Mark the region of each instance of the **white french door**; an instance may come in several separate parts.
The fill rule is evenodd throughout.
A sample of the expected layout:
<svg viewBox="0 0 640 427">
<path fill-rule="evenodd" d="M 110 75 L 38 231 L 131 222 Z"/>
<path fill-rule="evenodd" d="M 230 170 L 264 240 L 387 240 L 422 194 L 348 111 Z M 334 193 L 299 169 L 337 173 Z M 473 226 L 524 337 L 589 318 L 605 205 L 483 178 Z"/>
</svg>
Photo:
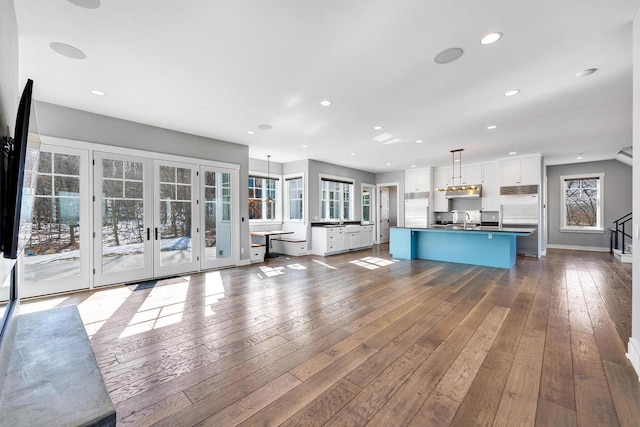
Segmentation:
<svg viewBox="0 0 640 427">
<path fill-rule="evenodd" d="M 24 251 L 20 297 L 28 297 L 88 288 L 90 284 L 90 254 L 91 234 L 89 206 L 90 185 L 89 176 L 89 151 L 80 149 L 43 145 L 40 152 L 33 209 L 32 235 Z"/>
<path fill-rule="evenodd" d="M 94 286 L 146 279 L 153 276 L 153 242 L 152 238 L 153 218 L 153 196 L 150 186 L 153 182 L 153 160 L 109 153 L 94 152 L 94 199 L 93 203 L 94 215 Z"/>
<path fill-rule="evenodd" d="M 199 247 L 198 242 L 198 190 L 199 186 L 198 169 L 197 165 L 155 160 L 154 219 L 153 237 L 154 241 L 154 276 L 158 277 L 183 273 L 198 270 Z"/>
<path fill-rule="evenodd" d="M 200 265 L 201 269 L 219 268 L 236 264 L 236 241 L 234 237 L 238 234 L 236 219 L 237 194 L 237 171 L 223 168 L 200 166 L 200 173 L 202 186 L 201 195 L 202 238 L 200 244 L 201 260 Z"/>
</svg>

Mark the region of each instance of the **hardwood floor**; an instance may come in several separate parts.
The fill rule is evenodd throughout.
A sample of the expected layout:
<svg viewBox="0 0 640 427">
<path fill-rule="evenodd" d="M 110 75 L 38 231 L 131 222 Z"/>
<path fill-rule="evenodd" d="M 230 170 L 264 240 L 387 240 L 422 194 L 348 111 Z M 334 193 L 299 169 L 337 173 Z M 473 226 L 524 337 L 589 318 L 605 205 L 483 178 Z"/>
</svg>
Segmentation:
<svg viewBox="0 0 640 427">
<path fill-rule="evenodd" d="M 390 259 L 387 245 L 378 249 L 324 258 L 315 256 L 270 259 L 263 264 L 161 280 L 140 285 L 121 286 L 22 303 L 22 312 L 77 303 L 117 412 L 119 425 L 201 426 L 264 425 L 309 426 L 402 426 L 460 426 L 483 425 L 527 426 L 632 426 L 640 421 L 640 382 L 624 353 L 631 330 L 631 267 L 614 262 L 609 254 L 552 250 L 542 259 L 520 258 L 511 270 L 417 260 L 399 261 Z"/>
</svg>

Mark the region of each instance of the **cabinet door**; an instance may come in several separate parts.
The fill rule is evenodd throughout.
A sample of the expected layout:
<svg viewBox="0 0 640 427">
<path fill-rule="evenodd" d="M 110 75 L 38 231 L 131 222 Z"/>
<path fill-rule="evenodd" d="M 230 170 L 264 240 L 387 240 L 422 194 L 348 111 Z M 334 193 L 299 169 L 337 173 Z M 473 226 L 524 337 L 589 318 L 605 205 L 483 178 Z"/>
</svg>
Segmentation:
<svg viewBox="0 0 640 427">
<path fill-rule="evenodd" d="M 414 192 L 425 192 L 430 190 L 430 168 L 424 168 L 422 169 L 413 169 L 405 171 L 405 192 L 409 193 Z"/>
<path fill-rule="evenodd" d="M 482 206 L 484 211 L 499 211 L 499 198 L 500 176 L 498 163 L 488 163 L 482 165 Z"/>
<path fill-rule="evenodd" d="M 481 183 L 482 177 L 482 165 L 473 165 L 463 168 L 463 181 L 462 179 L 463 184 L 469 184 L 469 185 Z"/>
<path fill-rule="evenodd" d="M 540 159 L 536 157 L 526 158 L 520 159 L 520 185 L 538 185 L 540 180 L 539 178 L 540 174 Z"/>
<path fill-rule="evenodd" d="M 511 186 L 520 184 L 520 159 L 514 159 L 512 160 L 504 160 L 500 162 L 501 179 L 500 184 L 502 186 Z"/>
</svg>

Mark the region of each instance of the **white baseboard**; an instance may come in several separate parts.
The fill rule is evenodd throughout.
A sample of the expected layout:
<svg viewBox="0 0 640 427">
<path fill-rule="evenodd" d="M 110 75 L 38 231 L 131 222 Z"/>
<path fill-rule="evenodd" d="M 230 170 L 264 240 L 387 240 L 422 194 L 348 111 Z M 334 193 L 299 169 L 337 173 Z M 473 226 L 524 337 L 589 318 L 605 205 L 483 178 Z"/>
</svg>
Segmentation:
<svg viewBox="0 0 640 427">
<path fill-rule="evenodd" d="M 627 356 L 635 370 L 638 376 L 640 381 L 640 341 L 636 338 L 630 337 L 628 345 L 628 351 Z"/>
<path fill-rule="evenodd" d="M 547 248 L 550 249 L 573 250 L 585 251 L 600 252 L 609 252 L 611 248 L 605 247 L 597 247 L 583 246 L 567 245 L 547 244 Z"/>
<path fill-rule="evenodd" d="M 239 266 L 243 266 L 250 265 L 251 263 L 250 259 L 241 259 L 243 260 L 239 260 L 236 265 Z"/>
</svg>

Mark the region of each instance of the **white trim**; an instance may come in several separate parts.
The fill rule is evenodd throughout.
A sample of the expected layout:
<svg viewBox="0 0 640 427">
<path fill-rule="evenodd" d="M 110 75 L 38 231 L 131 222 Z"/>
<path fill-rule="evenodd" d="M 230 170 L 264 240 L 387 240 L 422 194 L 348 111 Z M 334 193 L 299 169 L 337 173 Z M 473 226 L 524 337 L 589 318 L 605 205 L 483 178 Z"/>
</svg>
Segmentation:
<svg viewBox="0 0 640 427">
<path fill-rule="evenodd" d="M 113 154 L 118 154 L 136 156 L 150 158 L 158 160 L 164 160 L 185 163 L 192 163 L 200 165 L 225 168 L 229 169 L 240 170 L 240 165 L 236 164 L 196 158 L 168 154 L 156 152 L 137 149 L 126 148 L 109 145 L 55 137 L 43 135 L 41 135 L 41 143 L 44 144 L 72 148 L 81 148 L 89 150 L 106 152 Z"/>
<path fill-rule="evenodd" d="M 397 197 L 396 209 L 397 219 L 397 226 L 400 227 L 404 226 L 404 215 L 400 215 L 400 182 L 387 182 L 385 183 L 380 183 L 376 184 L 376 197 L 379 195 L 382 187 L 396 187 Z M 376 200 L 376 222 L 374 230 L 376 234 L 374 240 L 374 244 L 380 244 L 380 228 L 381 209 L 380 200 Z M 402 221 L 402 224 L 399 222 Z"/>
<path fill-rule="evenodd" d="M 251 260 L 249 259 L 241 259 L 240 261 L 239 259 L 236 265 L 237 266 L 247 266 L 251 264 Z"/>
<path fill-rule="evenodd" d="M 296 173 L 283 175 L 283 222 L 304 223 L 306 224 L 306 198 L 307 200 L 305 172 L 298 172 Z M 294 179 L 302 179 L 303 198 L 302 199 L 302 219 L 290 219 L 290 213 L 289 201 L 290 194 L 286 186 L 288 180 L 292 180 Z"/>
<path fill-rule="evenodd" d="M 640 343 L 636 337 L 630 337 L 629 340 L 627 357 L 630 361 L 632 365 L 640 379 Z"/>
<path fill-rule="evenodd" d="M 565 245 L 551 244 L 547 244 L 547 249 L 574 250 L 584 251 L 599 252 L 609 252 L 611 248 L 605 247 L 580 246 L 574 245 Z"/>
<path fill-rule="evenodd" d="M 259 171 L 250 170 L 247 178 L 255 177 L 264 179 L 275 180 L 276 182 L 276 196 L 275 200 L 276 212 L 275 211 L 276 217 L 273 219 L 249 219 L 249 224 L 258 224 L 262 222 L 271 224 L 276 223 L 282 223 L 283 219 L 283 182 L 282 175 L 277 174 L 273 175 Z M 264 210 L 266 199 L 262 198 L 263 208 Z M 247 198 L 247 205 L 249 199 L 248 194 L 244 194 Z M 247 182 L 247 192 L 248 190 L 248 180 Z M 264 185 L 263 190 L 264 192 Z"/>
<path fill-rule="evenodd" d="M 360 202 L 361 213 L 360 218 L 362 225 L 375 225 L 376 211 L 375 195 L 376 195 L 376 184 L 361 183 Z M 362 197 L 365 188 L 370 190 L 369 221 L 368 223 L 364 224 L 363 212 Z"/>
<path fill-rule="evenodd" d="M 575 228 L 561 228 L 560 227 L 559 232 L 564 233 L 574 233 L 597 234 L 601 234 L 605 233 L 605 230 L 601 228 L 581 227 L 577 227 Z"/>
<path fill-rule="evenodd" d="M 336 182 L 341 181 L 341 190 L 340 205 L 341 217 L 344 209 L 343 200 L 344 188 L 342 187 L 342 183 L 350 184 L 351 186 L 349 193 L 349 211 L 348 218 L 340 218 L 348 221 L 355 220 L 355 212 L 354 203 L 356 203 L 355 198 L 355 185 L 356 179 L 344 177 L 320 173 L 318 174 L 319 180 L 318 179 L 319 189 L 319 200 L 318 198 L 319 206 L 319 221 L 334 221 L 339 219 L 337 218 L 323 218 L 324 213 L 322 209 L 323 185 L 323 181 L 332 182 L 330 181 Z M 327 199 L 327 211 L 329 208 L 329 204 Z"/>
<path fill-rule="evenodd" d="M 591 232 L 600 233 L 604 233 L 604 173 L 582 173 L 584 174 L 564 175 L 560 176 L 560 225 L 560 232 L 570 232 L 587 233 Z M 597 217 L 598 224 L 594 227 L 574 226 L 566 226 L 566 203 L 565 198 L 566 194 L 565 183 L 568 180 L 584 179 L 598 177 L 598 194 Z"/>
</svg>

